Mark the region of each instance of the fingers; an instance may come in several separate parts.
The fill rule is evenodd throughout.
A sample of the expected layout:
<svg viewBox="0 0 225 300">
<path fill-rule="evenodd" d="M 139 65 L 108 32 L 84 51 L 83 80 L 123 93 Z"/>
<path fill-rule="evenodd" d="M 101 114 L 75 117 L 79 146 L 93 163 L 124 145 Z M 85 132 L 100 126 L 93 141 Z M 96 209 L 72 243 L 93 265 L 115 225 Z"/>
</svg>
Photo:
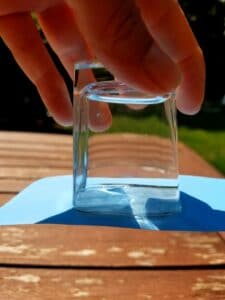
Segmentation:
<svg viewBox="0 0 225 300">
<path fill-rule="evenodd" d="M 64 0 L 47 0 L 43 1 L 31 0 L 16 0 L 12 1 L 6 0 L 1 0 L 0 3 L 0 16 L 8 15 L 10 14 L 26 12 L 35 11 L 41 11 L 47 8 L 48 7 L 54 6 L 60 3 L 64 2 Z"/>
<path fill-rule="evenodd" d="M 90 42 L 100 60 L 120 79 L 127 83 L 142 89 L 152 94 L 163 93 L 167 92 L 176 88 L 181 81 L 178 93 L 178 108 L 185 113 L 192 114 L 199 110 L 203 99 L 204 91 L 204 81 L 205 75 L 204 60 L 195 38 L 177 1 L 175 0 L 135 0 L 137 1 L 126 0 L 122 1 L 118 0 L 96 0 L 76 1 L 70 0 L 76 7 L 78 13 L 79 23 L 84 34 Z M 135 7 L 134 2 L 139 8 Z"/>
<path fill-rule="evenodd" d="M 192 115 L 196 113 L 200 110 L 201 106 L 204 96 L 205 84 L 205 80 L 204 61 L 202 53 L 200 49 L 197 49 L 191 56 L 187 58 L 180 62 L 180 66 L 183 74 L 183 79 L 181 84 L 177 90 L 177 107 L 181 112 Z"/>
<path fill-rule="evenodd" d="M 82 36 L 77 26 L 74 12 L 65 3 L 52 7 L 41 12 L 38 15 L 39 22 L 50 44 L 59 57 L 61 61 L 66 68 L 72 79 L 74 76 L 74 64 L 79 61 L 90 60 L 92 56 L 91 51 Z M 89 106 L 89 128 L 94 131 L 104 131 L 111 126 L 111 114 L 109 108 L 106 103 L 94 102 L 90 101 Z M 83 86 L 94 81 L 94 78 L 88 71 L 83 78 Z"/>
<path fill-rule="evenodd" d="M 135 2 L 128 0 L 121 1 L 119 0 L 88 0 L 84 1 L 73 1 L 77 11 L 77 16 L 82 32 L 89 42 L 97 56 L 115 75 L 119 79 L 124 81 L 129 84 L 153 94 L 164 93 L 169 91 L 177 86 L 180 80 L 180 72 L 176 65 L 154 42 L 141 19 L 137 9 L 133 4 Z"/>
<path fill-rule="evenodd" d="M 28 14 L 16 14 L 3 17 L 0 17 L 0 34 L 5 42 L 9 47 L 18 63 L 27 75 L 36 86 L 51 115 L 60 123 L 64 125 L 68 125 L 72 123 L 72 107 L 67 89 L 64 82 L 60 76 L 49 56 L 47 51 L 44 46 L 41 39 L 31 18 Z"/>
<path fill-rule="evenodd" d="M 175 63 L 179 64 L 183 78 L 177 94 L 177 105 L 180 111 L 190 114 L 195 113 L 199 110 L 203 100 L 204 95 L 205 69 L 203 55 L 183 13 L 177 0 L 136 0 L 141 12 L 142 17 L 150 34 L 161 48 L 163 52 L 167 54 Z"/>
<path fill-rule="evenodd" d="M 76 23 L 75 16 L 72 10 L 64 3 L 40 12 L 37 16 L 42 29 L 51 46 L 57 54 L 63 64 L 72 78 L 73 78 L 74 74 L 74 63 L 78 61 L 82 61 L 90 59 L 91 53 L 78 28 Z"/>
</svg>

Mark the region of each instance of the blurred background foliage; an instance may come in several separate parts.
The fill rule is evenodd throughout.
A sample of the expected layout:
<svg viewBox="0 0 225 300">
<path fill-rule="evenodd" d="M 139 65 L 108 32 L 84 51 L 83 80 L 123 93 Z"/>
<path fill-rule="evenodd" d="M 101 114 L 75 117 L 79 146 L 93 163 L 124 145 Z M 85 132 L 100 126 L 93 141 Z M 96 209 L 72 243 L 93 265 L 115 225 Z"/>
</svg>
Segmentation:
<svg viewBox="0 0 225 300">
<path fill-rule="evenodd" d="M 225 129 L 224 115 L 225 109 L 225 61 L 225 0 L 206 0 L 202 1 L 188 0 L 183 0 L 178 2 L 180 2 L 192 28 L 204 53 L 206 64 L 207 75 L 206 80 L 206 88 L 205 99 L 202 111 L 196 116 L 191 118 L 186 116 L 180 115 L 179 116 L 180 123 L 193 127 L 196 127 L 208 129 Z"/>
<path fill-rule="evenodd" d="M 180 1 L 192 28 L 204 52 L 205 59 L 207 64 L 207 76 L 206 93 L 206 97 L 208 101 L 217 102 L 221 99 L 225 92 L 224 80 L 225 60 L 225 0 L 208 0 L 200 1 L 188 0 Z"/>
</svg>

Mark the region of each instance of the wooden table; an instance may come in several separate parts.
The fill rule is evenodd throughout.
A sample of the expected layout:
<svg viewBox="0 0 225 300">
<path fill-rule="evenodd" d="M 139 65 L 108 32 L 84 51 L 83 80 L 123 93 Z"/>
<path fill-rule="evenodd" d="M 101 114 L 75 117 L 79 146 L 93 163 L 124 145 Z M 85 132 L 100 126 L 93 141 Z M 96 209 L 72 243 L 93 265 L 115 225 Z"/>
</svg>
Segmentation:
<svg viewBox="0 0 225 300">
<path fill-rule="evenodd" d="M 163 299 L 167 300 L 180 299 L 208 300 L 225 299 L 225 233 L 155 232 L 138 230 L 100 227 L 86 227 L 43 225 L 33 225 L 31 226 L 12 226 L 0 228 L 0 300 L 94 299 L 102 300 L 121 299 L 154 300 Z M 72 140 L 71 136 L 42 134 L 0 132 L 0 205 L 5 203 L 29 184 L 36 179 L 47 176 L 72 173 Z M 217 171 L 184 145 L 179 144 L 181 173 L 208 176 L 222 177 Z"/>
</svg>

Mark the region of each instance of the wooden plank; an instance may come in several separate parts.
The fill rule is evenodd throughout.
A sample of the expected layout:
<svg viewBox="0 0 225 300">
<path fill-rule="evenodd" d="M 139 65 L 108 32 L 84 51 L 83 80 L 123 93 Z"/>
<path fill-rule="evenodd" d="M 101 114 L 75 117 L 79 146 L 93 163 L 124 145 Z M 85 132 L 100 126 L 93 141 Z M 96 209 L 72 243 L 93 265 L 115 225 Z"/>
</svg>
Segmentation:
<svg viewBox="0 0 225 300">
<path fill-rule="evenodd" d="M 35 179 L 43 177 L 53 176 L 62 175 L 71 175 L 72 173 L 72 166 L 68 168 L 64 168 L 46 167 L 40 166 L 35 168 L 29 167 L 25 167 L 21 168 L 15 167 L 1 167 L 0 170 L 0 180 L 1 178 L 5 178 L 9 179 L 12 178 Z"/>
<path fill-rule="evenodd" d="M 30 167 L 34 168 L 42 166 L 46 167 L 65 168 L 72 168 L 72 154 L 64 157 L 60 159 L 59 155 L 58 157 L 54 159 L 55 158 L 52 159 L 46 155 L 42 157 L 38 156 L 38 159 L 33 157 L 33 153 L 30 157 L 24 155 L 24 157 L 13 156 L 9 157 L 4 157 L 3 159 L 0 155 L 0 167 L 20 167 L 18 168 L 25 167 Z"/>
<path fill-rule="evenodd" d="M 40 133 L 18 132 L 4 131 L 0 131 L 0 144 L 7 142 L 8 143 L 15 143 L 13 142 L 22 143 L 28 143 L 32 144 L 36 143 L 53 144 L 51 143 L 66 145 L 71 145 L 72 143 L 72 136 L 70 133 L 69 135 L 65 134 L 56 134 L 50 133 L 52 134 L 46 133 Z"/>
<path fill-rule="evenodd" d="M 225 243 L 225 232 L 220 232 L 219 234 L 224 241 Z"/>
<path fill-rule="evenodd" d="M 28 151 L 32 149 L 34 149 L 40 151 L 49 151 L 47 152 L 55 151 L 55 149 L 66 151 L 71 151 L 72 141 L 72 139 L 70 144 L 64 144 L 58 143 L 60 144 L 52 143 L 46 143 L 41 140 L 38 141 L 38 143 L 33 143 L 29 142 L 25 143 L 24 142 L 22 143 L 16 140 L 13 142 L 0 142 L 1 148 L 2 149 L 10 151 L 22 151 L 20 150 Z M 60 136 L 60 140 L 63 141 L 64 136 Z M 12 147 L 13 145 L 13 149 Z"/>
<path fill-rule="evenodd" d="M 56 148 L 56 150 L 51 152 L 46 151 L 40 152 L 42 151 L 35 151 L 35 147 L 33 147 L 30 151 L 26 151 L 26 148 L 23 149 L 25 150 L 16 151 L 12 149 L 11 151 L 5 150 L 3 149 L 2 151 L 0 148 L 0 157 L 4 159 L 11 158 L 26 158 L 24 159 L 31 158 L 36 159 L 45 158 L 57 160 L 72 160 L 72 150 L 71 148 L 71 152 L 67 152 L 63 151 L 59 152 Z"/>
<path fill-rule="evenodd" d="M 181 143 L 179 145 L 179 170 L 181 174 L 193 175 L 198 176 L 203 176 L 210 177 L 223 178 L 224 176 L 215 168 L 207 162 L 194 151 L 185 145 Z"/>
<path fill-rule="evenodd" d="M 50 226 L 25 226 L 17 228 L 24 230 L 21 234 L 8 230 L 6 226 L 1 232 L 0 245 L 2 245 L 0 256 L 0 261 L 11 263 L 57 264 L 84 265 L 138 265 L 192 265 L 223 264 L 225 260 L 224 255 L 224 244 L 218 234 L 186 234 L 182 233 L 177 236 L 171 233 L 158 233 L 112 229 Z M 1 168 L 0 189 L 1 193 L 9 193 L 13 194 L 20 191 L 33 181 L 41 177 L 60 174 L 70 170 L 68 165 L 72 160 L 72 141 L 71 136 L 41 134 L 0 132 L 0 160 L 3 168 Z M 194 152 L 183 145 L 179 145 L 182 173 L 206 176 L 222 176 Z M 9 147 L 7 149 L 1 148 L 1 145 Z M 12 158 L 11 164 L 5 164 Z M 7 201 L 7 197 L 3 198 L 3 203 Z M 20 149 L 13 147 L 18 144 Z M 51 150 L 48 152 L 48 144 Z M 11 151 L 9 148 L 11 142 Z M 60 160 L 61 164 L 57 165 Z"/>
<path fill-rule="evenodd" d="M 169 271 L 152 271 L 148 270 L 144 271 L 137 270 L 133 271 L 108 270 L 57 270 L 35 269 L 26 269 L 0 268 L 0 294 L 2 300 L 16 300 L 61 299 L 59 300 L 80 299 L 113 300 L 117 299 L 122 300 L 157 300 L 161 299 L 170 300 L 178 299 L 211 300 L 223 300 L 225 293 L 225 270 L 219 270 Z"/>
<path fill-rule="evenodd" d="M 160 138 L 152 136 L 144 136 L 136 134 L 103 134 L 91 137 L 90 144 L 90 161 L 92 158 L 97 165 L 99 160 L 104 159 L 110 161 L 110 157 L 114 161 L 123 160 L 131 155 L 133 161 L 140 160 L 140 153 L 143 153 L 142 158 L 146 158 L 146 161 L 151 160 L 151 156 L 157 156 L 160 152 L 160 156 L 168 159 L 170 156 L 171 147 L 167 139 Z M 213 167 L 192 150 L 182 143 L 178 143 L 179 161 L 179 170 L 181 174 L 187 174 L 212 177 L 222 177 L 222 175 Z"/>
<path fill-rule="evenodd" d="M 0 178 L 0 192 L 3 193 L 9 193 L 7 192 L 14 193 L 19 192 L 29 185 L 30 184 L 31 184 L 33 180 L 31 179 L 25 178 L 27 179 L 19 178 L 16 179 L 12 178 L 8 179 L 9 178 Z"/>
<path fill-rule="evenodd" d="M 64 161 L 62 160 L 72 161 L 72 136 L 55 134 L 20 133 L 10 132 L 0 132 L 0 158 L 3 160 L 9 158 L 15 159 L 16 158 L 21 159 L 25 158 L 34 159 L 44 159 L 48 158 L 49 160 Z M 222 177 L 221 173 L 220 173 L 197 154 L 182 143 L 179 143 L 179 157 L 180 173 L 185 174 L 199 175 L 200 176 Z M 112 147 L 112 140 L 115 139 L 121 140 L 119 135 L 113 135 L 113 137 L 109 135 L 103 135 L 101 143 L 98 141 L 102 150 L 105 146 L 110 152 L 110 140 Z M 4 150 L 4 145 L 8 147 Z M 3 166 L 4 161 L 0 162 Z"/>
<path fill-rule="evenodd" d="M 15 193 L 7 193 L 5 194 L 1 193 L 0 196 L 0 207 L 7 202 L 13 197 L 15 196 Z"/>
<path fill-rule="evenodd" d="M 215 233 L 168 232 L 155 232 L 140 230 L 105 227 L 38 225 L 20 226 L 2 227 L 0 233 L 0 263 L 8 263 L 63 266 L 65 265 L 76 266 L 172 266 L 176 265 L 180 266 L 195 265 L 218 265 L 225 264 L 225 245 L 221 238 Z"/>
</svg>

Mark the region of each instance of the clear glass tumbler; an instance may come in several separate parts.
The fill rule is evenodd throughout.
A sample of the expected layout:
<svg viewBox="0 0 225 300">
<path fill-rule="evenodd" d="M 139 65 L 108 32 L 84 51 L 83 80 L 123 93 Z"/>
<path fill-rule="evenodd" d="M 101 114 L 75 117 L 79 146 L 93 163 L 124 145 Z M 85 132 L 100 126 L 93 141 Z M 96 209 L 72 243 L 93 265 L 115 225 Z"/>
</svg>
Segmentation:
<svg viewBox="0 0 225 300">
<path fill-rule="evenodd" d="M 75 65 L 74 110 L 74 176 L 73 195 L 74 207 L 80 211 L 92 213 L 135 216 L 139 217 L 148 216 L 161 216 L 180 212 L 181 206 L 179 199 L 177 149 L 177 132 L 175 94 L 173 93 L 153 97 L 146 94 L 115 80 L 100 63 L 88 62 L 82 62 Z"/>
</svg>

